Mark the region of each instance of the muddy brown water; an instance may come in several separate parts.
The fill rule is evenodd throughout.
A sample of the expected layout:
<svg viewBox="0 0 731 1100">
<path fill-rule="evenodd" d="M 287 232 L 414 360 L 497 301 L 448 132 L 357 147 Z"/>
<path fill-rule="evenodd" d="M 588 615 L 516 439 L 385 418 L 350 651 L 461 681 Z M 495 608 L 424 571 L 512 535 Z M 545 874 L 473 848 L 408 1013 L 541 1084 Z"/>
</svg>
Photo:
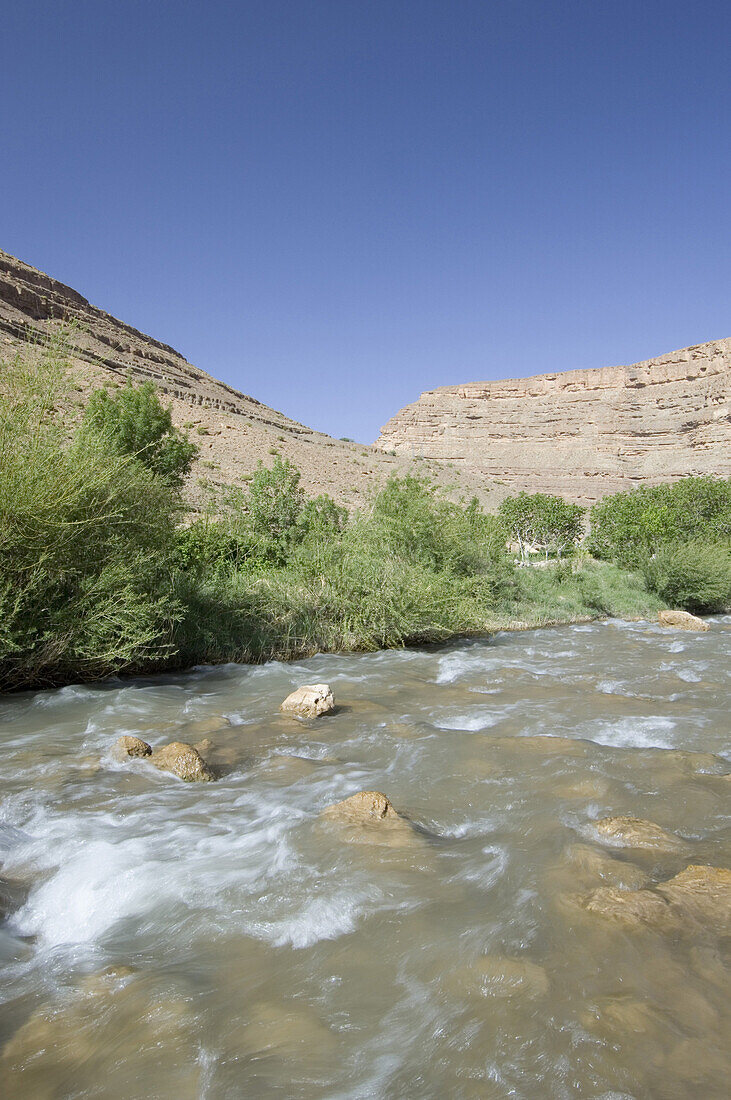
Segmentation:
<svg viewBox="0 0 731 1100">
<path fill-rule="evenodd" d="M 503 635 L 437 649 L 319 657 L 299 664 L 205 668 L 186 674 L 4 698 L 1 703 L 0 856 L 7 918 L 0 926 L 0 1094 L 8 1098 L 359 1098 L 595 1098 L 599 1100 L 726 1100 L 731 1066 L 730 965 L 715 928 L 674 935 L 624 928 L 579 908 L 572 899 L 608 882 L 629 889 L 666 880 L 691 862 L 731 868 L 729 702 L 730 617 L 713 619 L 706 635 L 667 631 L 651 624 L 610 622 Z M 107 750 L 125 732 L 154 743 L 211 738 L 218 782 L 186 785 L 141 761 L 117 765 Z M 324 807 L 362 789 L 380 789 L 419 827 L 411 845 L 381 844 L 318 817 Z M 607 846 L 593 823 L 616 813 L 648 818 L 685 839 L 686 851 L 666 855 Z M 341 710 L 330 718 L 304 724 L 277 714 L 277 705 L 298 683 L 330 682 Z"/>
</svg>

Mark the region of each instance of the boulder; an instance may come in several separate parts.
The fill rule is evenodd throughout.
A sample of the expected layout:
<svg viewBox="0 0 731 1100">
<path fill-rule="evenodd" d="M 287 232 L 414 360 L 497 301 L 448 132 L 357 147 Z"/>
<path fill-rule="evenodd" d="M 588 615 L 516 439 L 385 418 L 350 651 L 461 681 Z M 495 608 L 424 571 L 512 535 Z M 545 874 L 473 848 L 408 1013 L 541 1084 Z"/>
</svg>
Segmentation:
<svg viewBox="0 0 731 1100">
<path fill-rule="evenodd" d="M 699 930 L 710 931 L 719 936 L 731 935 L 731 870 L 706 866 L 691 865 L 674 877 L 650 890 L 626 891 L 610 887 L 603 887 L 594 891 L 584 899 L 583 906 L 587 911 L 632 927 L 647 926 L 657 931 L 671 933 L 680 932 L 693 933 Z"/>
<path fill-rule="evenodd" d="M 653 822 L 628 816 L 606 817 L 595 824 L 596 831 L 601 838 L 623 847 L 671 853 L 685 851 L 688 845 L 676 835 L 668 832 Z"/>
<path fill-rule="evenodd" d="M 416 835 L 410 823 L 393 806 L 385 795 L 377 791 L 363 791 L 325 809 L 320 816 L 326 819 L 351 828 L 346 838 L 358 840 L 366 839 L 394 846 L 407 845 L 416 843 Z"/>
<path fill-rule="evenodd" d="M 335 711 L 335 705 L 333 695 L 329 686 L 325 684 L 317 684 L 315 685 L 302 685 L 289 695 L 280 706 L 280 710 L 295 717 L 308 718 L 317 718 Z"/>
<path fill-rule="evenodd" d="M 682 912 L 684 919 L 705 926 L 711 926 L 714 931 L 723 936 L 731 934 L 731 870 L 701 865 L 689 865 L 686 869 L 656 888 L 658 893 L 664 896 L 674 908 Z"/>
<path fill-rule="evenodd" d="M 141 739 L 135 736 L 126 735 L 119 738 L 113 746 L 111 752 L 113 757 L 120 762 L 125 762 L 130 758 L 151 756 L 152 751 L 151 746 Z"/>
<path fill-rule="evenodd" d="M 703 620 L 687 612 L 680 610 L 661 610 L 658 614 L 658 620 L 661 626 L 674 628 L 689 631 L 709 631 L 709 626 Z"/>
<path fill-rule="evenodd" d="M 172 773 L 185 782 L 206 781 L 213 781 L 216 777 L 196 749 L 192 746 L 181 742 L 173 742 L 155 750 L 150 757 L 150 762 L 158 769 Z"/>
</svg>

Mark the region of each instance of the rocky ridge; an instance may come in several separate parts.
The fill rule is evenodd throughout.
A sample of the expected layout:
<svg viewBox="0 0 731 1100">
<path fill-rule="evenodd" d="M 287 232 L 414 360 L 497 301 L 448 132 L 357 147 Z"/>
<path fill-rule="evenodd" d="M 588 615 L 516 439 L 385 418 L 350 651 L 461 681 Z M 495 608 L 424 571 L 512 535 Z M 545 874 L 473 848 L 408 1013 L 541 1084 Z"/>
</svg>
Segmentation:
<svg viewBox="0 0 731 1100">
<path fill-rule="evenodd" d="M 403 473 L 418 468 L 410 456 L 395 457 L 369 446 L 336 439 L 302 425 L 193 366 L 177 350 L 133 328 L 95 306 L 75 290 L 0 249 L 0 363 L 17 355 L 27 359 L 38 354 L 38 344 L 63 332 L 76 390 L 74 396 L 78 414 L 92 389 L 102 385 L 120 386 L 129 378 L 136 382 L 152 380 L 171 409 L 175 425 L 185 427 L 201 450 L 190 480 L 189 494 L 194 504 L 205 504 L 211 491 L 247 482 L 260 459 L 271 466 L 275 450 L 295 463 L 302 472 L 302 488 L 314 495 L 325 492 L 350 508 L 364 502 L 391 473 Z M 494 495 L 480 478 L 421 461 L 418 466 L 443 486 L 463 495 L 477 494 L 487 506 Z"/>
<path fill-rule="evenodd" d="M 386 423 L 375 446 L 404 455 L 418 455 L 479 473 L 486 479 L 500 479 L 508 493 L 521 490 L 553 492 L 584 504 L 644 482 L 651 484 L 692 474 L 731 475 L 731 338 L 690 347 L 633 365 L 569 371 L 525 378 L 442 387 L 423 393 L 418 400 L 402 409 Z"/>
</svg>

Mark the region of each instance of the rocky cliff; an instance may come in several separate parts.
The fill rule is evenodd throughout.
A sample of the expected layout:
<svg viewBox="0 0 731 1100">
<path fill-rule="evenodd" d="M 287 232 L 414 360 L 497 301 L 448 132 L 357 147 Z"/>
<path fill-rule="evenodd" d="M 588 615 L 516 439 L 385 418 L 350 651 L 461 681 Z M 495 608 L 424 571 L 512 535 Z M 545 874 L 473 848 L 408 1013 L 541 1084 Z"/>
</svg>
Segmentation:
<svg viewBox="0 0 731 1100">
<path fill-rule="evenodd" d="M 691 347 L 633 365 L 545 374 L 525 379 L 476 383 L 440 388 L 423 393 L 419 400 L 401 410 L 386 424 L 376 445 L 382 449 L 455 464 L 487 479 L 496 479 L 510 492 L 522 490 L 551 492 L 584 503 L 643 482 L 655 483 L 691 474 L 731 475 L 731 338 Z"/>
<path fill-rule="evenodd" d="M 68 412 L 78 417 L 92 387 L 123 385 L 129 377 L 137 383 L 151 378 L 171 408 L 175 424 L 186 428 L 201 450 L 189 486 L 189 496 L 195 504 L 206 504 L 212 491 L 246 483 L 260 459 L 270 466 L 275 451 L 294 462 L 302 471 L 302 486 L 311 494 L 326 492 L 349 507 L 363 503 L 389 474 L 424 468 L 445 488 L 458 481 L 457 493 L 477 493 L 488 507 L 494 494 L 467 470 L 462 477 L 436 464 L 415 463 L 410 456 L 392 457 L 375 448 L 333 438 L 310 429 L 193 366 L 173 348 L 142 333 L 96 307 L 75 290 L 0 250 L 0 398 L 2 362 L 19 354 L 23 359 L 38 355 L 39 343 L 61 332 L 75 384 L 75 404 Z M 252 369 L 252 384 L 256 384 L 256 369 Z"/>
</svg>

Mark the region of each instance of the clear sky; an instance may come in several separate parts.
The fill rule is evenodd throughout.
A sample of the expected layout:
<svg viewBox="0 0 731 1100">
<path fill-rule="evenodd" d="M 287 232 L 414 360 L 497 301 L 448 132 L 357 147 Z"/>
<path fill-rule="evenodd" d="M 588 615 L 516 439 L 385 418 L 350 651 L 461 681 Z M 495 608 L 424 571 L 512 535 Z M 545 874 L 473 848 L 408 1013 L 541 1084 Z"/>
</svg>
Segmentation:
<svg viewBox="0 0 731 1100">
<path fill-rule="evenodd" d="M 371 441 L 395 410 L 436 385 L 634 361 L 731 333 L 731 4 L 726 0 L 385 0 L 174 0 L 25 0 L 3 6 L 0 80 L 0 246 L 73 286 L 102 308 L 179 349 L 190 361 L 297 419 L 335 435 Z"/>
</svg>

